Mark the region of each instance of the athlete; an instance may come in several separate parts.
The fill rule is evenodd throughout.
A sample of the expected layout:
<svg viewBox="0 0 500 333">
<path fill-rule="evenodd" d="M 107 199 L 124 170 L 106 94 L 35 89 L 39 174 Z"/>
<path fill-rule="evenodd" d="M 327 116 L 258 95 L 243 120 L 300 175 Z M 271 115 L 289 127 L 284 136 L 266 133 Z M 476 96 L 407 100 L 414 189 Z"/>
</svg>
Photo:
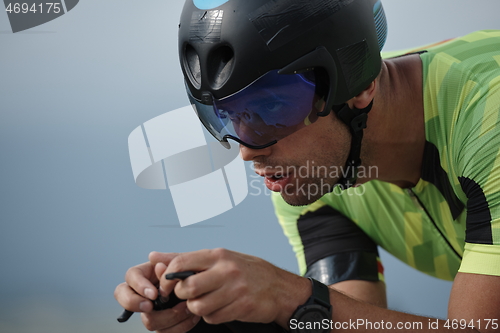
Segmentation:
<svg viewBox="0 0 500 333">
<path fill-rule="evenodd" d="M 213 324 L 233 321 L 271 323 L 296 332 L 327 332 L 334 330 L 378 331 L 382 330 L 492 332 L 500 327 L 500 31 L 481 31 L 415 52 L 382 60 L 380 54 L 387 32 L 382 4 L 375 0 L 237 0 L 219 1 L 187 0 L 181 19 L 179 34 L 180 57 L 188 95 L 201 122 L 225 146 L 229 139 L 239 142 L 242 159 L 254 162 L 255 169 L 272 191 L 278 218 L 297 255 L 302 277 L 286 272 L 261 259 L 221 249 L 178 254 L 153 252 L 147 263 L 129 269 L 125 282 L 117 287 L 114 297 L 128 310 L 142 312 L 146 328 L 160 332 L 187 332 L 201 320 Z M 454 281 L 446 321 L 387 310 L 382 272 L 376 249 L 377 244 L 426 274 Z M 156 284 L 164 297 L 174 290 L 179 298 L 188 300 L 169 310 L 153 312 L 151 300 L 156 298 Z M 164 274 L 191 270 L 198 273 L 182 281 L 166 281 Z"/>
</svg>

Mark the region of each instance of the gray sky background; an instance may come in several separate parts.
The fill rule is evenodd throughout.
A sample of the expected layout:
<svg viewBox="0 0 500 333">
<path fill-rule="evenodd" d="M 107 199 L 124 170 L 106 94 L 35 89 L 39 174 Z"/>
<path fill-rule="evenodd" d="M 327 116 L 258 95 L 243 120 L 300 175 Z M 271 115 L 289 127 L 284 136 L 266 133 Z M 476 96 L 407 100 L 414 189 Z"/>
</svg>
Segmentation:
<svg viewBox="0 0 500 333">
<path fill-rule="evenodd" d="M 118 324 L 115 319 L 121 310 L 113 298 L 113 292 L 129 267 L 145 261 L 150 251 L 179 252 L 222 247 L 259 256 L 285 269 L 297 272 L 295 258 L 275 219 L 269 199 L 265 196 L 248 196 L 244 202 L 231 211 L 191 227 L 180 228 L 169 191 L 145 190 L 135 186 L 128 156 L 127 138 L 132 130 L 149 119 L 188 104 L 177 59 L 177 25 L 183 1 L 82 0 L 72 11 L 57 19 L 24 32 L 12 34 L 5 11 L 0 13 L 0 332 L 145 332 L 137 315 L 127 324 Z M 498 0 L 384 0 L 389 26 L 389 37 L 385 50 L 402 49 L 466 34 L 475 30 L 500 28 Z M 447 300 L 451 284 L 427 277 L 384 254 L 390 308 L 445 318 Z"/>
</svg>

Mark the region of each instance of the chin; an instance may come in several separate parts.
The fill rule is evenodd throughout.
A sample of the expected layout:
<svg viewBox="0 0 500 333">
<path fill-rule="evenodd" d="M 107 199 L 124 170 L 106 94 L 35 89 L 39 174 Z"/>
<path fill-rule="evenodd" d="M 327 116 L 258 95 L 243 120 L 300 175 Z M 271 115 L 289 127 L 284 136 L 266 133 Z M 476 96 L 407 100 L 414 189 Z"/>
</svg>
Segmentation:
<svg viewBox="0 0 500 333">
<path fill-rule="evenodd" d="M 315 202 L 325 195 L 333 190 L 334 186 L 327 182 L 323 179 L 319 179 L 319 180 L 312 182 L 301 185 L 303 186 L 298 186 L 291 192 L 281 191 L 281 195 L 285 202 L 292 206 L 304 206 Z M 331 182 L 333 184 L 336 184 L 337 180 Z"/>
<path fill-rule="evenodd" d="M 318 200 L 321 196 L 316 197 L 318 198 L 310 197 L 311 198 L 303 197 L 294 197 L 286 196 L 282 194 L 282 197 L 286 203 L 292 206 L 303 206 L 308 205 Z"/>
</svg>

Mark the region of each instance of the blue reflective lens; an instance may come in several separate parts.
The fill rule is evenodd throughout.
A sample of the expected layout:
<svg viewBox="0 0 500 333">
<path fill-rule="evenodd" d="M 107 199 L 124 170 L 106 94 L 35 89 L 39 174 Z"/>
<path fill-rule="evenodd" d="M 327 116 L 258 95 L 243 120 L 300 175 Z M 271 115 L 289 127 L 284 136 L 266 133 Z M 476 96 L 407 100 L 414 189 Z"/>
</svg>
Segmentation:
<svg viewBox="0 0 500 333">
<path fill-rule="evenodd" d="M 214 99 L 213 105 L 206 105 L 192 97 L 188 88 L 188 95 L 200 119 L 210 133 L 220 141 L 225 141 L 230 138 L 251 148 L 264 148 L 308 125 L 316 121 L 318 110 L 315 106 L 320 99 L 315 93 L 315 81 L 313 71 L 305 74 L 281 75 L 276 71 L 271 71 L 261 77 L 247 87 L 232 95 L 220 100 Z"/>
</svg>

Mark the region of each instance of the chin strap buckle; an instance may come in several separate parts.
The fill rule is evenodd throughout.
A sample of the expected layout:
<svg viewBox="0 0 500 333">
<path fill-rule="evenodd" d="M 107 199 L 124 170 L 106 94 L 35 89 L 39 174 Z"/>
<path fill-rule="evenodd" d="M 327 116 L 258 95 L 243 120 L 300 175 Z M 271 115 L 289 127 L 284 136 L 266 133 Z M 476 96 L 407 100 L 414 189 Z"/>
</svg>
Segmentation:
<svg viewBox="0 0 500 333">
<path fill-rule="evenodd" d="M 353 118 L 351 122 L 350 127 L 352 131 L 357 132 L 361 131 L 367 127 L 366 123 L 368 118 L 368 117 L 367 113 L 363 113 Z"/>
<path fill-rule="evenodd" d="M 363 136 L 363 131 L 367 126 L 368 113 L 371 109 L 373 105 L 373 99 L 370 104 L 364 109 L 350 109 L 348 105 L 346 104 L 334 110 L 340 120 L 346 124 L 349 128 L 352 135 L 350 152 L 346 164 L 346 177 L 340 178 L 337 184 L 346 189 L 352 186 L 356 183 L 357 177 L 358 169 L 361 164 L 360 154 L 361 150 L 361 144 Z"/>
</svg>

